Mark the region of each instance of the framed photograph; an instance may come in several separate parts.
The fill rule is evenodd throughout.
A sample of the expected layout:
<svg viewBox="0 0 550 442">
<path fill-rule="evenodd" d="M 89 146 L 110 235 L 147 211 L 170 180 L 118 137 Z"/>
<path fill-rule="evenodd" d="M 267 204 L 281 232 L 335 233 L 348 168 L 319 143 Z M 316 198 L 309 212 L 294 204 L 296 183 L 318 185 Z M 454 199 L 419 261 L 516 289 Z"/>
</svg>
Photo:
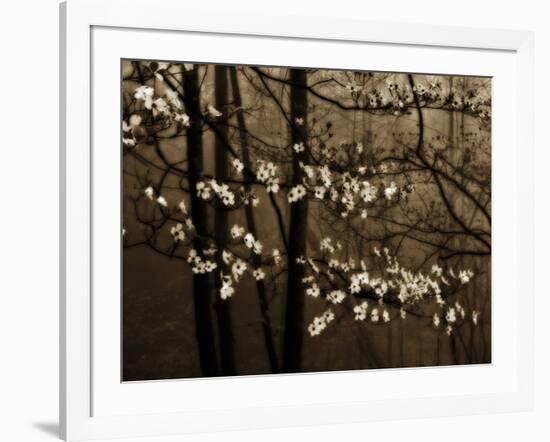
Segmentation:
<svg viewBox="0 0 550 442">
<path fill-rule="evenodd" d="M 474 29 L 291 16 L 245 15 L 227 10 L 198 10 L 170 1 L 72 0 L 61 4 L 61 429 L 65 440 L 140 436 L 526 410 L 533 406 L 533 180 L 533 37 L 529 32 Z"/>
</svg>

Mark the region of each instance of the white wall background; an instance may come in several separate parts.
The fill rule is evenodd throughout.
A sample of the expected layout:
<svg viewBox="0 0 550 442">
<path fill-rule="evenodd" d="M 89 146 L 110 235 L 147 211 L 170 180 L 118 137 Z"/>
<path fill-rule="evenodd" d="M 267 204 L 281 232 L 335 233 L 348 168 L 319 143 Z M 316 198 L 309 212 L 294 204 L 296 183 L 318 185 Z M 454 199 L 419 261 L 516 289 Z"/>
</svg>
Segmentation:
<svg viewBox="0 0 550 442">
<path fill-rule="evenodd" d="M 0 5 L 0 115 L 0 236 L 0 440 L 30 442 L 57 439 L 58 270 L 58 0 L 14 0 Z M 249 441 L 314 440 L 318 441 L 384 439 L 428 442 L 434 440 L 456 441 L 489 439 L 501 441 L 525 440 L 534 441 L 548 440 L 548 420 L 550 416 L 549 333 L 550 292 L 546 277 L 550 244 L 547 226 L 550 222 L 548 185 L 545 181 L 550 163 L 548 134 L 550 95 L 550 41 L 549 12 L 544 1 L 457 0 L 453 2 L 438 0 L 351 1 L 235 0 L 225 3 L 238 10 L 276 10 L 284 4 L 295 13 L 323 16 L 351 16 L 377 20 L 534 30 L 536 43 L 536 144 L 537 150 L 536 227 L 537 231 L 536 356 L 536 411 L 532 413 L 451 418 L 247 432 L 152 439 L 137 439 L 143 441 Z M 223 2 L 209 0 L 210 5 Z"/>
</svg>

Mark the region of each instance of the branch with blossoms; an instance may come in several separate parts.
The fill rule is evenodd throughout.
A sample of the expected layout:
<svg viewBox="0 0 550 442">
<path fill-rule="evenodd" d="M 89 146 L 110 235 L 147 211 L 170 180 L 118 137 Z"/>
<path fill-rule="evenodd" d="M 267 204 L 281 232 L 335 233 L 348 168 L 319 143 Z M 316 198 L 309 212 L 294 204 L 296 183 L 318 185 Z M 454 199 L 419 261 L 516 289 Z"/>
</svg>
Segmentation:
<svg viewBox="0 0 550 442">
<path fill-rule="evenodd" d="M 460 94 L 456 91 L 445 90 L 438 78 L 427 76 L 425 84 L 419 83 L 412 89 L 406 81 L 402 81 L 399 74 L 393 75 L 388 75 L 384 85 L 378 85 L 374 87 L 368 84 L 368 77 L 366 83 L 360 84 L 354 81 L 340 81 L 334 78 L 337 73 L 331 73 L 331 78 L 305 86 L 309 93 L 318 99 L 336 106 L 344 111 L 363 111 L 376 115 L 391 114 L 395 116 L 403 115 L 415 107 L 415 93 L 420 99 L 419 103 L 422 107 L 428 109 L 461 112 L 477 117 L 482 121 L 491 121 L 491 99 L 490 94 L 482 93 L 472 88 L 467 90 Z M 265 68 L 254 67 L 249 68 L 260 77 L 294 87 L 305 87 L 294 83 L 287 79 L 271 73 Z M 332 94 L 326 93 L 328 83 L 335 84 L 340 90 L 334 91 L 334 86 L 329 89 Z M 338 95 L 342 95 L 342 99 L 333 98 Z"/>
<path fill-rule="evenodd" d="M 418 312 L 419 306 L 426 304 L 434 304 L 438 309 L 429 320 L 437 329 L 443 323 L 447 335 L 451 335 L 455 327 L 465 320 L 467 312 L 458 300 L 450 302 L 451 297 L 458 294 L 463 286 L 469 283 L 474 276 L 473 271 L 463 269 L 455 272 L 452 267 L 445 271 L 435 263 L 428 274 L 412 271 L 402 266 L 396 258 L 390 255 L 387 248 L 382 250 L 374 249 L 375 254 L 385 265 L 381 271 L 372 271 L 362 259 L 358 263 L 352 258 L 346 260 L 335 258 L 341 247 L 338 241 L 334 243 L 330 237 L 326 237 L 321 242 L 319 251 L 324 253 L 321 258 L 301 257 L 299 262 L 307 267 L 307 275 L 303 279 L 307 296 L 324 300 L 328 308 L 321 316 L 316 316 L 307 328 L 311 336 L 319 336 L 335 317 L 335 310 L 346 302 L 351 303 L 355 321 L 368 321 L 373 324 L 384 324 L 396 319 L 405 320 L 408 314 L 426 317 Z M 478 324 L 480 312 L 473 309 L 469 314 L 474 325 Z M 390 308 L 397 309 L 398 313 L 391 317 Z M 346 310 L 342 308 L 342 314 L 347 314 Z"/>
</svg>

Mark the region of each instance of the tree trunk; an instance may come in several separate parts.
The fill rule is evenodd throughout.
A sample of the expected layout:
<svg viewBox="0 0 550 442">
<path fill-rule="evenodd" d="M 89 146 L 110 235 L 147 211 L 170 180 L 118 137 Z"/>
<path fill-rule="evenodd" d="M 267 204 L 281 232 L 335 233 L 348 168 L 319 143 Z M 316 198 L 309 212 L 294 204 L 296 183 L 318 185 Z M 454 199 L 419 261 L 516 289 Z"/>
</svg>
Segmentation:
<svg viewBox="0 0 550 442">
<path fill-rule="evenodd" d="M 184 91 L 184 100 L 186 111 L 190 118 L 190 126 L 187 131 L 188 178 L 191 195 L 191 216 L 197 235 L 194 241 L 194 247 L 201 256 L 205 245 L 205 239 L 207 227 L 206 220 L 206 207 L 197 194 L 196 185 L 201 180 L 202 160 L 202 136 L 200 100 L 199 96 L 198 67 L 185 73 L 183 85 Z M 211 311 L 210 289 L 207 274 L 193 274 L 193 292 L 196 334 L 201 371 L 203 376 L 216 376 L 218 372 L 216 351 Z"/>
<path fill-rule="evenodd" d="M 297 372 L 301 370 L 302 355 L 304 332 L 304 291 L 302 281 L 304 274 L 304 266 L 297 263 L 297 258 L 306 254 L 306 244 L 308 201 L 306 197 L 290 205 L 290 221 L 288 241 L 288 271 L 287 298 L 285 312 L 285 324 L 283 358 L 283 368 L 285 372 Z M 303 143 L 305 147 L 303 152 L 298 153 L 293 150 L 293 172 L 292 181 L 293 185 L 301 184 L 304 176 L 304 172 L 299 165 L 300 160 L 307 164 L 309 148 L 307 141 L 307 75 L 305 70 L 297 69 L 290 69 L 290 114 L 291 144 Z"/>
<path fill-rule="evenodd" d="M 273 373 L 279 373 L 279 364 L 276 349 L 274 334 L 268 305 L 266 288 L 263 281 L 259 279 L 256 283 L 262 320 L 262 329 L 271 371 Z M 236 68 L 232 67 L 230 71 L 231 84 L 234 104 L 237 109 L 236 115 L 242 152 L 242 157 L 245 170 L 251 170 L 251 165 L 247 140 L 247 130 L 243 112 L 241 108 L 242 102 Z M 245 211 L 245 215 L 249 232 L 253 234 L 256 239 L 258 237 L 256 224 L 253 211 L 252 204 L 244 205 Z M 261 260 L 257 255 L 253 255 L 253 262 L 256 267 L 260 265 Z M 246 185 L 244 189 L 248 192 L 250 189 L 250 185 Z"/>
<path fill-rule="evenodd" d="M 222 112 L 222 116 L 216 119 L 217 133 L 215 137 L 215 174 L 218 182 L 222 183 L 227 177 L 227 154 L 222 138 L 227 139 L 227 128 L 226 123 L 228 94 L 227 73 L 227 67 L 220 65 L 215 65 L 215 106 L 218 111 Z M 216 289 L 215 301 L 218 323 L 218 336 L 220 348 L 221 364 L 221 374 L 225 376 L 236 375 L 233 343 L 232 322 L 230 310 L 231 299 L 223 300 L 219 294 L 221 287 L 221 279 L 216 276 L 215 283 Z M 220 204 L 216 210 L 214 233 L 218 249 L 217 256 L 218 265 L 221 270 L 224 265 L 222 254 L 228 235 L 228 210 Z"/>
</svg>

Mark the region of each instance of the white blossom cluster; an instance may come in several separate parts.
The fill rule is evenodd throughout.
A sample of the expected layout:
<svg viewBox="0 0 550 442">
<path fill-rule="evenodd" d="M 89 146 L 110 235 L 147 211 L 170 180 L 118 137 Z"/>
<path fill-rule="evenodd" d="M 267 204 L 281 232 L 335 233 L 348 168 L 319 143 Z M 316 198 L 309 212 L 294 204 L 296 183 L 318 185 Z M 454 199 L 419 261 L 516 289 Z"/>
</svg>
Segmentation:
<svg viewBox="0 0 550 442">
<path fill-rule="evenodd" d="M 364 271 L 363 272 L 357 273 L 352 274 L 350 278 L 350 283 L 349 287 L 350 293 L 355 294 L 359 293 L 361 291 L 362 287 L 365 288 L 370 285 L 370 281 L 368 272 Z"/>
<path fill-rule="evenodd" d="M 355 315 L 355 320 L 359 321 L 363 321 L 367 318 L 368 310 L 368 302 L 364 300 L 361 304 L 354 306 L 353 311 Z"/>
<path fill-rule="evenodd" d="M 233 282 L 232 278 L 228 275 L 224 275 L 223 273 L 220 273 L 220 277 L 222 282 L 222 285 L 220 289 L 220 295 L 221 299 L 225 300 L 232 296 L 234 294 L 235 290 L 233 286 Z"/>
<path fill-rule="evenodd" d="M 483 119 L 487 119 L 491 117 L 491 103 L 489 94 L 485 93 L 480 89 L 475 91 L 474 90 L 464 91 L 460 94 L 455 90 L 451 90 L 447 87 L 443 87 L 441 83 L 437 77 L 427 76 L 425 82 L 417 82 L 412 90 L 408 84 L 402 83 L 391 77 L 386 81 L 386 88 L 372 93 L 369 104 L 373 107 L 381 107 L 391 106 L 393 111 L 394 115 L 400 115 L 409 107 L 415 104 L 415 95 L 421 106 L 429 105 L 433 107 L 446 108 L 463 111 Z"/>
<path fill-rule="evenodd" d="M 220 290 L 220 297 L 225 300 L 232 296 L 235 291 L 235 284 L 239 282 L 243 276 L 247 273 L 253 277 L 257 282 L 265 279 L 266 275 L 265 271 L 260 267 L 252 267 L 245 259 L 238 257 L 230 250 L 224 249 L 221 254 L 223 263 L 229 269 L 229 273 L 220 272 L 220 276 L 222 283 Z M 230 229 L 229 234 L 233 241 L 234 246 L 242 246 L 252 254 L 260 256 L 264 250 L 263 244 L 250 232 L 246 232 L 245 228 L 235 223 Z M 278 265 L 282 258 L 279 249 L 273 249 L 271 253 L 273 264 Z"/>
<path fill-rule="evenodd" d="M 321 240 L 320 245 L 320 250 L 322 251 L 326 251 L 331 254 L 335 252 L 335 246 L 333 246 L 331 237 L 326 237 Z"/>
<path fill-rule="evenodd" d="M 231 190 L 227 184 L 223 183 L 219 184 L 216 179 L 211 179 L 209 182 L 201 181 L 196 184 L 196 191 L 198 197 L 204 200 L 210 200 L 215 197 L 225 206 L 229 207 L 234 206 L 236 201 L 235 197 L 235 193 Z"/>
<path fill-rule="evenodd" d="M 348 296 L 361 298 L 366 296 L 378 301 L 370 310 L 368 301 L 364 300 L 353 308 L 354 318 L 359 321 L 369 320 L 373 324 L 390 322 L 392 318 L 390 311 L 386 306 L 389 301 L 386 296 L 391 297 L 391 302 L 397 303 L 398 313 L 395 318 L 405 319 L 409 309 L 424 301 L 432 301 L 441 310 L 433 315 L 432 322 L 436 328 L 444 320 L 446 333 L 450 335 L 457 321 L 466 319 L 466 310 L 457 300 L 450 306 L 444 298 L 442 286 L 456 289 L 472 280 L 473 274 L 472 270 L 461 270 L 456 274 L 452 268 L 445 272 L 438 264 L 432 265 L 430 273 L 425 274 L 420 271 L 413 271 L 402 266 L 396 258 L 390 255 L 388 248 L 374 248 L 374 255 L 383 261 L 382 271 L 368 271 L 366 263 L 361 259 L 357 264 L 353 258 L 342 260 L 335 256 L 342 246 L 330 237 L 325 237 L 320 240 L 319 251 L 330 257 L 327 261 L 320 259 L 327 264 L 321 273 L 315 263 L 315 258 L 301 256 L 296 261 L 313 269 L 314 264 L 316 269 L 302 279 L 307 297 L 324 299 L 328 304 L 337 305 L 342 303 Z M 334 271 L 341 277 L 345 276 L 349 282 L 348 287 L 336 288 L 324 288 L 323 277 L 335 282 Z M 479 321 L 479 312 L 474 310 L 471 314 L 473 324 L 477 325 Z M 313 325 L 314 336 L 320 334 L 326 327 Z"/>
<path fill-rule="evenodd" d="M 389 75 L 384 85 L 369 89 L 364 81 L 349 81 L 349 79 L 342 79 L 338 82 L 342 87 L 342 95 L 351 97 L 354 102 L 359 103 L 363 106 L 382 113 L 389 112 L 397 116 L 404 114 L 410 106 L 415 106 L 415 95 L 419 102 L 420 106 L 427 106 L 460 110 L 484 119 L 489 119 L 491 106 L 490 95 L 481 88 L 460 91 L 443 86 L 439 78 L 435 76 L 427 76 L 421 80 L 416 76 L 416 83 L 413 90 L 407 80 L 401 76 Z"/>
<path fill-rule="evenodd" d="M 368 215 L 368 207 L 378 200 L 378 195 L 382 194 L 386 200 L 392 202 L 397 201 L 398 197 L 405 197 L 414 191 L 414 186 L 408 184 L 402 187 L 398 186 L 396 182 L 392 181 L 386 185 L 380 178 L 377 185 L 365 176 L 370 169 L 373 174 L 385 173 L 388 165 L 382 164 L 377 168 L 369 168 L 365 165 L 358 166 L 354 173 L 348 172 L 340 173 L 332 172 L 329 165 L 313 165 L 300 162 L 299 166 L 304 172 L 302 182 L 291 187 L 287 195 L 289 203 L 295 203 L 305 198 L 310 194 L 313 198 L 335 205 L 338 209 L 341 217 L 345 218 L 353 214 L 360 215 L 364 220 Z M 354 143 L 354 148 L 361 152 L 363 148 L 361 143 Z M 295 145 L 295 150 L 299 148 Z"/>
<path fill-rule="evenodd" d="M 180 222 L 178 222 L 170 228 L 170 234 L 173 238 L 174 242 L 180 242 L 185 240 L 186 236 L 184 228 L 190 231 L 194 229 L 194 225 L 192 219 L 188 215 L 186 205 L 184 200 L 181 200 L 177 206 L 176 212 L 178 211 L 186 217 Z M 151 201 L 155 201 L 160 206 L 169 210 L 169 205 L 167 199 L 163 196 L 158 194 L 155 199 L 155 190 L 151 185 L 143 189 L 144 196 Z"/>
<path fill-rule="evenodd" d="M 271 162 L 266 161 L 262 160 L 258 160 L 257 165 L 256 177 L 259 182 L 265 184 L 267 192 L 273 193 L 277 193 L 279 190 L 279 178 L 277 175 L 277 167 Z"/>
<path fill-rule="evenodd" d="M 217 264 L 209 259 L 204 259 L 199 255 L 195 249 L 190 249 L 187 260 L 191 267 L 192 272 L 196 274 L 204 274 L 209 273 L 213 271 L 217 268 Z"/>
<path fill-rule="evenodd" d="M 153 87 L 146 85 L 141 85 L 134 92 L 134 98 L 143 104 L 144 108 L 152 112 L 153 118 L 163 118 L 169 123 L 175 123 L 180 125 L 183 127 L 190 127 L 190 118 L 184 111 L 183 105 L 179 97 L 177 92 L 170 89 L 167 89 L 163 97 L 155 96 L 155 91 Z"/>
<path fill-rule="evenodd" d="M 259 254 L 258 255 L 262 253 L 263 247 L 262 243 L 254 237 L 252 233 L 247 233 L 244 237 L 244 242 L 247 248 L 252 250 L 255 254 Z"/>
<path fill-rule="evenodd" d="M 302 199 L 306 196 L 307 193 L 305 188 L 303 185 L 299 184 L 299 185 L 292 187 L 288 193 L 287 197 L 290 204 L 298 201 Z"/>
<path fill-rule="evenodd" d="M 122 141 L 124 146 L 135 147 L 137 142 L 135 136 L 134 129 L 140 126 L 142 119 L 140 115 L 133 114 L 128 118 L 128 122 L 123 120 L 122 124 L 122 128 L 123 134 Z"/>
<path fill-rule="evenodd" d="M 332 310 L 328 309 L 320 316 L 315 317 L 312 322 L 308 327 L 308 331 L 311 336 L 317 336 L 321 334 L 326 328 L 328 324 L 334 320 L 335 316 Z"/>
</svg>

